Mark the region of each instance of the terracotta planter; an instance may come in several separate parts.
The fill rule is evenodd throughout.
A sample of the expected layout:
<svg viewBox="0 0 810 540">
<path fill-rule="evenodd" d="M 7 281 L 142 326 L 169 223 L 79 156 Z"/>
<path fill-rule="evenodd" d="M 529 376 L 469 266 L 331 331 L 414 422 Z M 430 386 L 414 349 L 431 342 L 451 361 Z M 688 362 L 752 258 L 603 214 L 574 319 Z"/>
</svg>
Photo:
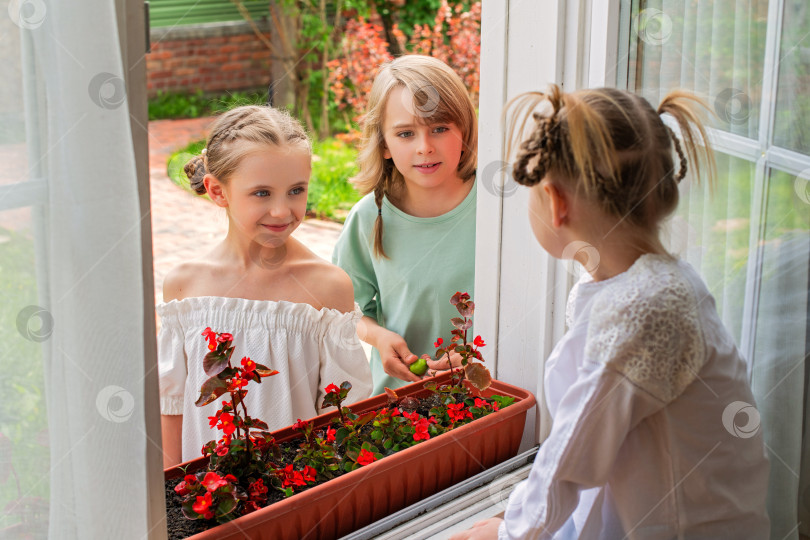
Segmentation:
<svg viewBox="0 0 810 540">
<path fill-rule="evenodd" d="M 190 537 L 195 540 L 232 539 L 290 540 L 339 538 L 516 455 L 522 436 L 527 411 L 535 405 L 535 397 L 527 391 L 499 381 L 493 381 L 491 387 L 483 393 L 473 390 L 471 394 L 484 397 L 496 394 L 515 397 L 515 403 L 497 412 L 445 433 L 235 520 Z M 388 401 L 384 394 L 351 405 L 353 412 L 358 413 L 383 407 Z M 396 390 L 398 395 L 419 397 L 429 394 L 421 381 Z M 298 437 L 298 433 L 288 427 L 273 433 L 276 440 L 282 442 Z M 316 428 L 325 427 L 337 414 L 337 410 L 313 419 Z M 205 467 L 209 459 L 203 457 L 189 462 L 188 473 Z M 177 467 L 165 470 L 165 479 L 181 477 L 185 474 Z M 432 379 L 441 384 L 449 380 L 449 373 Z"/>
</svg>

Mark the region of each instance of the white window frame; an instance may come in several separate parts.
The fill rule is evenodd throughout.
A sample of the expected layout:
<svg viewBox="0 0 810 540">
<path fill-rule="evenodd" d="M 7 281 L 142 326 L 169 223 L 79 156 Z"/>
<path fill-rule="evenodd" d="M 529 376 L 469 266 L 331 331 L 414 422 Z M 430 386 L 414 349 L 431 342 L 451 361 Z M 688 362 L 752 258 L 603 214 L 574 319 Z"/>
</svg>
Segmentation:
<svg viewBox="0 0 810 540">
<path fill-rule="evenodd" d="M 539 246 L 530 229 L 526 207 L 529 191 L 514 185 L 503 162 L 505 135 L 501 118 L 504 105 L 521 92 L 542 89 L 550 82 L 556 82 L 568 90 L 591 86 L 615 85 L 618 49 L 620 0 L 602 0 L 522 2 L 517 0 L 506 0 L 502 2 L 484 2 L 482 15 L 481 82 L 479 120 L 479 144 L 475 296 L 476 305 L 475 332 L 488 339 L 487 361 L 497 378 L 533 391 L 538 400 L 538 414 L 529 414 L 521 448 L 526 449 L 545 439 L 550 426 L 543 390 L 543 363 L 565 330 L 565 304 L 577 272 L 572 262 L 561 262 L 552 258 Z"/>
</svg>

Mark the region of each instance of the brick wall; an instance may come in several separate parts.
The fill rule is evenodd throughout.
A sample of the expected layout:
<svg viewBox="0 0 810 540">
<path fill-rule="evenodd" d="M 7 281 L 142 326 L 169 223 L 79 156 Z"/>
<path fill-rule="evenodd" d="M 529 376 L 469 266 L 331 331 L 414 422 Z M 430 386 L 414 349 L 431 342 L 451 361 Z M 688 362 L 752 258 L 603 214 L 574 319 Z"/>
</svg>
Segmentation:
<svg viewBox="0 0 810 540">
<path fill-rule="evenodd" d="M 151 51 L 146 57 L 147 67 L 147 90 L 149 98 L 155 96 L 158 91 L 171 92 L 193 92 L 199 89 L 206 93 L 265 88 L 269 85 L 271 56 L 269 49 L 255 34 L 251 27 L 245 22 L 230 23 L 216 23 L 168 28 L 155 28 L 150 31 Z M 268 24 L 258 23 L 265 36 L 269 39 Z"/>
</svg>

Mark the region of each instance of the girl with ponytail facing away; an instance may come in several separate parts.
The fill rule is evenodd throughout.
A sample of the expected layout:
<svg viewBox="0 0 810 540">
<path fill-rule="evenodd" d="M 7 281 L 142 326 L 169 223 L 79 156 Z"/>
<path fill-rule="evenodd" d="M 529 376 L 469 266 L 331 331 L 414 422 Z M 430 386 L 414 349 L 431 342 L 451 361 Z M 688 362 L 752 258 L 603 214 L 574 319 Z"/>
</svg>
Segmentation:
<svg viewBox="0 0 810 540">
<path fill-rule="evenodd" d="M 546 361 L 544 387 L 552 422 L 550 435 L 541 445 L 528 479 L 514 487 L 504 515 L 481 522 L 453 539 L 710 539 L 769 538 L 769 521 L 765 508 L 769 469 L 760 429 L 741 435 L 732 424 L 740 403 L 756 408 L 745 364 L 702 279 L 690 265 L 668 253 L 659 238 L 660 223 L 678 206 L 678 185 L 690 170 L 692 182 L 698 182 L 701 170 L 710 183 L 715 170 L 706 134 L 697 113 L 704 105 L 690 93 L 672 92 L 656 110 L 644 99 L 629 92 L 606 88 L 565 93 L 553 85 L 548 92 L 524 94 L 509 104 L 511 138 L 529 132 L 520 145 L 514 165 L 514 180 L 530 189 L 529 214 L 532 231 L 543 248 L 555 258 L 572 255 L 586 270 L 569 295 L 566 313 L 567 330 Z M 677 125 L 680 136 L 662 120 L 668 116 Z"/>
</svg>

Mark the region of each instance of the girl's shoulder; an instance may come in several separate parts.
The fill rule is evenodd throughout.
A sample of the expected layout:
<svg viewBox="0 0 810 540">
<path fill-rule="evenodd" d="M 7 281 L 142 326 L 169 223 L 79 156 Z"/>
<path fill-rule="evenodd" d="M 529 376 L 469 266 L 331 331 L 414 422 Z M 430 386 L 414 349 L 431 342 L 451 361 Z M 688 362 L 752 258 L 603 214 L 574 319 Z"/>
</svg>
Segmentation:
<svg viewBox="0 0 810 540">
<path fill-rule="evenodd" d="M 164 279 L 163 286 L 163 301 L 168 302 L 172 300 L 181 300 L 190 296 L 200 296 L 194 292 L 198 287 L 200 283 L 205 281 L 216 273 L 216 265 L 210 262 L 203 260 L 184 261 L 170 270 Z"/>
<path fill-rule="evenodd" d="M 688 264 L 668 256 L 644 255 L 626 272 L 603 282 L 580 285 L 600 287 L 591 305 L 586 342 L 585 356 L 623 374 L 634 383 L 663 401 L 669 401 L 681 393 L 703 366 L 707 357 L 703 328 L 701 303 L 706 299 L 697 293 L 694 273 Z"/>
<path fill-rule="evenodd" d="M 354 308 L 354 295 L 351 279 L 347 273 L 340 267 L 324 260 L 303 245 L 300 254 L 292 264 L 291 271 L 300 285 L 312 299 L 310 303 L 314 306 L 337 310 L 343 312 L 351 312 Z"/>
</svg>

